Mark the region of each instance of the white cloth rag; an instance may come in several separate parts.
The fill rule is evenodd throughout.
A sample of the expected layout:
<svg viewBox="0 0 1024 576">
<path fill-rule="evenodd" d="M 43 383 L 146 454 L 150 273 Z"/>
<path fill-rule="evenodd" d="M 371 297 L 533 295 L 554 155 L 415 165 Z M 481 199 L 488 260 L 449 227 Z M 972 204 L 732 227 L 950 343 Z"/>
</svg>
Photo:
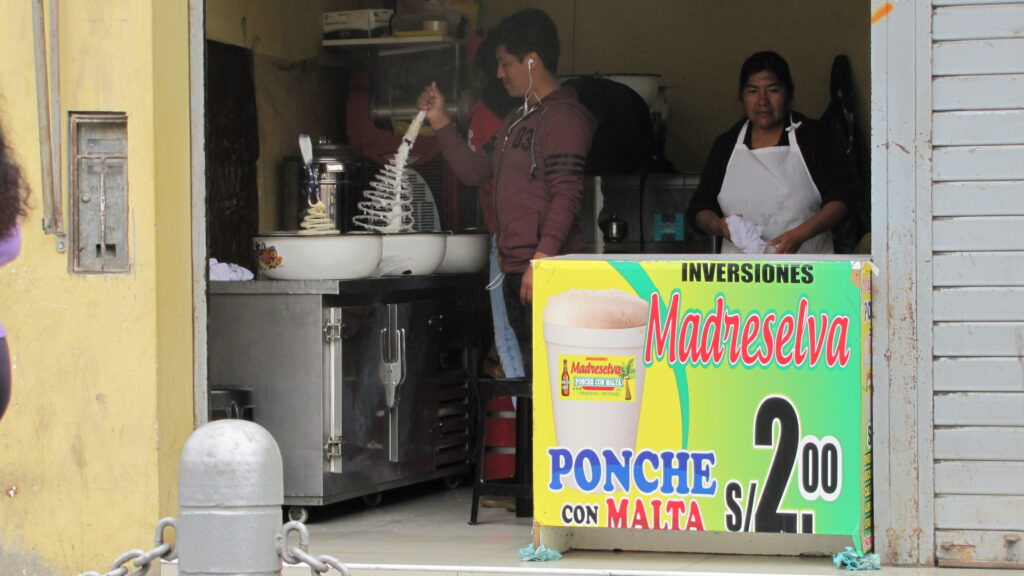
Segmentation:
<svg viewBox="0 0 1024 576">
<path fill-rule="evenodd" d="M 763 232 L 762 227 L 756 223 L 745 219 L 738 215 L 731 215 L 726 218 L 726 222 L 729 229 L 731 240 L 743 253 L 750 254 L 762 254 L 768 252 L 771 248 L 767 243 L 762 236 Z"/>
<path fill-rule="evenodd" d="M 211 258 L 209 263 L 210 267 L 209 276 L 211 281 L 244 281 L 251 280 L 255 277 L 252 272 L 245 268 L 236 264 L 230 263 L 220 263 L 216 258 Z"/>
</svg>

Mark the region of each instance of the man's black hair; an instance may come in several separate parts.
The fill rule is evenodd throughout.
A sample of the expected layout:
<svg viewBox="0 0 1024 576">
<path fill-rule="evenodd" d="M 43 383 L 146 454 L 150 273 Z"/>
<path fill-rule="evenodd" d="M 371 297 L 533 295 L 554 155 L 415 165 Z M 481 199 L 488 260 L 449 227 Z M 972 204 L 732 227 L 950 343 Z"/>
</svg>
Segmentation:
<svg viewBox="0 0 1024 576">
<path fill-rule="evenodd" d="M 493 41 L 494 47 L 504 46 L 505 50 L 522 61 L 527 53 L 536 52 L 547 69 L 554 74 L 557 69 L 560 52 L 557 28 L 546 12 L 538 9 L 527 9 L 511 15 L 502 20 L 488 35 Z"/>
</svg>

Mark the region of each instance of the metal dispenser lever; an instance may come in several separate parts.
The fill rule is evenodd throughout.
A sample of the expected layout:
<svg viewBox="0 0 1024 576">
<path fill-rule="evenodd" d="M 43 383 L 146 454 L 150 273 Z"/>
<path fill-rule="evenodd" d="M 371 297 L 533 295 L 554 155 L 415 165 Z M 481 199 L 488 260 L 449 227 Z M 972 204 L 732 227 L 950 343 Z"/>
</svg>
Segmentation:
<svg viewBox="0 0 1024 576">
<path fill-rule="evenodd" d="M 400 386 L 404 382 L 406 374 L 405 353 L 405 330 L 398 327 L 398 306 L 394 304 L 387 304 L 387 327 L 381 331 L 381 354 L 380 375 L 381 381 L 385 389 L 385 398 L 388 409 L 389 427 L 389 461 L 398 462 L 398 419 L 397 408 L 400 398 Z"/>
<path fill-rule="evenodd" d="M 381 331 L 381 353 L 380 378 L 385 388 L 387 405 L 389 409 L 394 408 L 398 401 L 398 388 L 404 381 L 406 375 L 405 370 L 405 329 L 398 329 L 398 313 L 397 306 L 393 304 L 387 304 L 387 327 Z"/>
</svg>

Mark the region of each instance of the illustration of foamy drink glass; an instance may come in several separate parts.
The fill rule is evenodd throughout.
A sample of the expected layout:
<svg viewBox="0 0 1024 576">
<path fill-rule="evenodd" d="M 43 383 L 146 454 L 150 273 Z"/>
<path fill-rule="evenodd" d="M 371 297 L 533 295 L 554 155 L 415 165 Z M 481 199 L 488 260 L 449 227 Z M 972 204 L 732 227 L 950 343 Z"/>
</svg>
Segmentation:
<svg viewBox="0 0 1024 576">
<path fill-rule="evenodd" d="M 623 449 L 635 450 L 644 383 L 643 349 L 648 312 L 648 303 L 633 294 L 617 289 L 602 290 L 574 289 L 548 298 L 543 317 L 544 339 L 546 344 L 552 405 L 557 445 L 577 453 L 584 448 L 594 449 L 599 454 L 604 448 L 617 452 Z"/>
</svg>

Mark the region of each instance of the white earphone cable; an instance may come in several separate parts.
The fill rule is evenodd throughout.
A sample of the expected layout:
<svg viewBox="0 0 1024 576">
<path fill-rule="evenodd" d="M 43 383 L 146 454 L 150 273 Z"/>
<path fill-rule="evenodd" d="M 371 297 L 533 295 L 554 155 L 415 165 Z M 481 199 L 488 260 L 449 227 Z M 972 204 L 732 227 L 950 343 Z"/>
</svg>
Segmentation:
<svg viewBox="0 0 1024 576">
<path fill-rule="evenodd" d="M 485 286 L 485 290 L 489 291 L 497 289 L 501 286 L 505 275 L 500 271 L 495 277 L 491 279 L 487 285 Z"/>
<path fill-rule="evenodd" d="M 531 64 L 533 59 L 529 59 L 527 63 L 528 72 L 529 76 L 529 82 L 528 87 L 524 94 L 523 115 L 523 119 L 527 116 L 531 110 L 529 104 L 529 98 L 532 91 L 533 83 L 532 68 Z"/>
</svg>

